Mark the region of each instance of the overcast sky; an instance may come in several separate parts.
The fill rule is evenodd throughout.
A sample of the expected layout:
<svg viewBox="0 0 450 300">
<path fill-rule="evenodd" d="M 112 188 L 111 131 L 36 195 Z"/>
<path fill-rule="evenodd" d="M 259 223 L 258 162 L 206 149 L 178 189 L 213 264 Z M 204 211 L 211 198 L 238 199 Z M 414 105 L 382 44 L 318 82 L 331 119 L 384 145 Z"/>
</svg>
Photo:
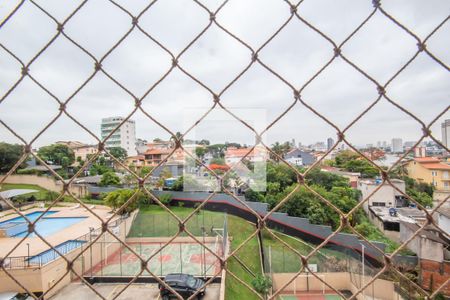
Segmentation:
<svg viewBox="0 0 450 300">
<path fill-rule="evenodd" d="M 338 58 L 302 92 L 302 99 L 342 129 L 377 98 L 377 87 L 340 58 Z M 383 84 L 414 55 L 417 48 L 415 40 L 378 12 L 342 49 L 343 54 L 371 76 Z M 333 46 L 295 17 L 259 54 L 259 58 L 295 87 L 300 89 L 333 55 Z M 251 52 L 214 25 L 179 58 L 180 65 L 216 93 L 220 93 L 251 61 Z M 447 70 L 435 62 L 424 52 L 388 86 L 387 92 L 390 97 L 428 123 L 450 105 L 450 77 Z M 171 67 L 171 57 L 136 28 L 103 62 L 103 68 L 139 98 Z M 256 114 L 269 124 L 293 103 L 293 92 L 285 83 L 256 63 L 235 83 L 222 94 L 221 102 L 250 123 Z M 199 115 L 213 105 L 212 93 L 175 68 L 143 101 L 143 109 L 175 132 L 185 130 L 186 112 L 194 109 Z M 141 27 L 177 56 L 209 22 L 209 14 L 192 0 L 159 0 L 138 20 Z M 101 57 L 131 28 L 131 18 L 117 7 L 105 0 L 90 0 L 66 25 L 63 31 L 97 58 Z M 64 102 L 94 70 L 93 60 L 61 35 L 30 67 L 30 74 Z M 217 15 L 218 22 L 256 50 L 291 16 L 289 6 L 282 0 L 262 1 L 230 0 Z M 13 92 L 0 103 L 0 118 L 26 140 L 31 140 L 58 112 L 58 103 L 28 78 L 25 78 Z M 125 116 L 134 109 L 134 99 L 100 72 L 67 105 L 68 111 L 95 134 L 100 135 L 101 117 Z M 369 15 L 373 8 L 371 0 L 306 0 L 299 6 L 298 13 L 339 44 Z M 31 3 L 27 2 L 0 30 L 0 43 L 26 63 L 56 34 L 56 24 Z M 385 100 L 381 101 L 347 132 L 348 140 L 357 145 L 389 140 L 400 136 L 405 141 L 416 140 L 421 135 L 420 124 Z M 268 131 L 267 142 L 291 140 L 307 144 L 337 136 L 334 129 L 298 102 L 290 112 Z M 450 0 L 391 1 L 382 1 L 383 7 L 422 39 L 450 14 Z M 214 142 L 235 141 L 250 144 L 254 139 L 253 134 L 237 121 L 219 119 L 215 124 L 213 115 L 194 132 L 197 139 L 206 138 Z M 95 141 L 68 117 L 64 115 L 32 145 L 38 147 L 59 140 L 76 140 L 91 143 Z M 0 96 L 4 95 L 20 76 L 20 64 L 0 47 Z M 450 25 L 450 20 L 428 40 L 427 48 L 446 65 L 450 63 L 449 41 Z M 156 137 L 169 138 L 168 134 L 143 114 L 139 111 L 132 117 L 136 122 L 137 137 L 151 140 Z M 36 0 L 58 20 L 63 20 L 73 11 L 80 1 Z M 118 1 L 136 16 L 149 1 Z M 5 18 L 18 1 L 0 1 L 0 20 Z M 9 142 L 19 141 L 0 124 L 0 139 Z M 440 123 L 450 116 L 448 110 L 431 129 L 437 138 L 441 138 Z M 212 11 L 218 7 L 219 2 L 203 0 Z"/>
</svg>

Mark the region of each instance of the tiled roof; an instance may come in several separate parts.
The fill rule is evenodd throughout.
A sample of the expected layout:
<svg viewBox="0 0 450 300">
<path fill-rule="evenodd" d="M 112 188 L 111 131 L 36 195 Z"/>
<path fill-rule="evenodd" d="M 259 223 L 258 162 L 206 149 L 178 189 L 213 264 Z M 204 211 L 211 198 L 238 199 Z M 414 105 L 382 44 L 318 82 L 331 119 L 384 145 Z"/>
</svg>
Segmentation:
<svg viewBox="0 0 450 300">
<path fill-rule="evenodd" d="M 414 158 L 415 161 L 421 163 L 438 163 L 440 162 L 438 158 L 434 157 L 417 157 L 419 158 Z"/>
<path fill-rule="evenodd" d="M 146 155 L 159 154 L 168 154 L 172 151 L 169 149 L 161 149 L 151 148 L 153 149 L 148 149 L 145 153 Z"/>
<path fill-rule="evenodd" d="M 448 165 L 444 163 L 426 163 L 421 165 L 423 166 L 423 167 L 428 169 L 449 170 L 450 170 L 450 165 Z"/>
</svg>

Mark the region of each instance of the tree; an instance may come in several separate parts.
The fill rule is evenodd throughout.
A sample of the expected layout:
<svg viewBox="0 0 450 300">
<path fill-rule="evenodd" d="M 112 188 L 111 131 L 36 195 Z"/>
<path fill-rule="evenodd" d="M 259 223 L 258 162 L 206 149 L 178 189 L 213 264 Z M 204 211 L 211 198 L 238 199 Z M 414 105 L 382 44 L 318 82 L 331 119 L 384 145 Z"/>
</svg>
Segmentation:
<svg viewBox="0 0 450 300">
<path fill-rule="evenodd" d="M 114 172 L 108 171 L 102 175 L 101 181 L 99 183 L 100 186 L 107 186 L 114 185 L 118 185 L 121 183 L 120 179 Z"/>
<path fill-rule="evenodd" d="M 8 172 L 15 164 L 20 158 L 22 156 L 23 152 L 23 146 L 18 144 L 10 144 L 2 142 L 0 142 L 0 172 Z M 23 163 L 20 167 L 24 167 Z"/>
<path fill-rule="evenodd" d="M 306 183 L 309 185 L 316 185 L 323 186 L 328 192 L 334 187 L 348 187 L 349 183 L 348 179 L 342 176 L 328 172 L 324 172 L 317 168 L 313 168 L 306 176 Z"/>
<path fill-rule="evenodd" d="M 271 149 L 274 153 L 283 158 L 286 153 L 290 151 L 291 147 L 290 143 L 288 142 L 281 144 L 278 142 L 277 142 L 273 144 Z M 277 156 L 272 153 L 270 153 L 271 157 L 273 160 L 277 161 L 279 160 Z"/>
<path fill-rule="evenodd" d="M 245 192 L 245 197 L 246 201 L 259 202 L 264 202 L 264 196 L 260 193 L 251 189 L 247 189 Z"/>
<path fill-rule="evenodd" d="M 345 150 L 338 153 L 335 158 L 335 166 L 338 167 L 344 167 L 344 166 L 348 161 L 357 160 L 361 157 L 357 154 L 357 153 L 350 150 Z"/>
<path fill-rule="evenodd" d="M 195 153 L 198 158 L 201 159 L 203 158 L 206 153 L 207 152 L 205 148 L 201 147 L 196 147 L 195 149 Z"/>
<path fill-rule="evenodd" d="M 216 144 L 212 145 L 209 145 L 207 148 L 210 153 L 212 153 L 213 157 L 216 158 L 222 158 L 224 157 L 224 153 L 226 148 L 225 144 Z"/>
<path fill-rule="evenodd" d="M 140 171 L 139 174 L 139 175 L 142 179 L 144 177 L 148 174 L 153 170 L 153 167 L 147 166 L 143 166 Z"/>
<path fill-rule="evenodd" d="M 259 293 L 263 295 L 266 300 L 267 296 L 269 293 L 272 286 L 272 282 L 270 278 L 271 277 L 265 276 L 267 275 L 258 274 L 252 281 L 251 283 L 254 289 Z"/>
<path fill-rule="evenodd" d="M 127 152 L 124 148 L 118 147 L 112 147 L 108 149 L 109 153 L 113 156 L 120 161 L 122 161 L 128 156 Z"/>
<path fill-rule="evenodd" d="M 183 140 L 182 136 L 183 136 L 180 132 L 176 132 L 175 135 L 170 138 L 170 141 L 174 144 L 178 141 L 179 141 L 181 145 L 182 144 L 184 140 Z"/>
<path fill-rule="evenodd" d="M 107 193 L 103 200 L 106 205 L 110 206 L 114 210 L 121 208 L 128 200 L 132 198 L 136 191 L 136 190 L 121 189 L 111 192 Z M 126 207 L 122 208 L 119 214 L 123 214 L 129 212 L 131 212 L 137 208 L 137 204 L 142 201 L 145 197 L 140 191 L 131 202 L 130 201 Z"/>
<path fill-rule="evenodd" d="M 358 159 L 360 160 L 351 160 L 345 163 L 343 167 L 346 170 L 352 172 L 357 172 L 361 173 L 361 176 L 365 178 L 371 178 L 375 177 L 379 174 L 379 170 L 367 161 L 363 159 Z"/>
<path fill-rule="evenodd" d="M 59 144 L 54 144 L 47 146 L 41 147 L 38 151 L 38 156 L 48 163 L 60 165 L 65 168 L 71 165 L 75 162 L 75 156 L 73 150 L 65 145 Z"/>
</svg>

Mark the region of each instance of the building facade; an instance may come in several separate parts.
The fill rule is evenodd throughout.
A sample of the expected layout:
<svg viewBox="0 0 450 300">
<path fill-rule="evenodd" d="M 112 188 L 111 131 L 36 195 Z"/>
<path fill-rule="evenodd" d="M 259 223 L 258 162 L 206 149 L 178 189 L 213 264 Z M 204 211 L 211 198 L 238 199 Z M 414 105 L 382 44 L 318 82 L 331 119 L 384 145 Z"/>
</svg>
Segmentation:
<svg viewBox="0 0 450 300">
<path fill-rule="evenodd" d="M 113 133 L 105 143 L 106 148 L 120 147 L 126 150 L 128 155 L 132 156 L 137 154 L 136 149 L 136 142 L 135 121 L 129 119 L 119 128 Z M 120 123 L 124 121 L 124 117 L 111 117 L 109 118 L 103 118 L 101 124 L 101 136 L 102 140 L 106 138 Z"/>
<path fill-rule="evenodd" d="M 294 149 L 285 154 L 284 158 L 289 164 L 299 166 L 308 166 L 313 164 L 316 160 L 314 156 L 310 153 L 306 151 L 303 151 L 299 149 Z"/>
<path fill-rule="evenodd" d="M 391 152 L 396 153 L 402 153 L 403 151 L 403 142 L 401 138 L 393 138 L 392 141 L 392 145 Z"/>
<path fill-rule="evenodd" d="M 370 197 L 368 201 L 364 203 L 363 207 L 364 207 L 367 212 L 367 206 L 382 207 L 399 207 L 404 206 L 404 202 L 403 195 L 387 182 L 383 184 L 378 181 L 369 180 L 365 180 L 358 183 L 358 188 L 362 194 L 362 199 L 367 199 L 365 198 Z M 390 179 L 394 186 L 402 192 L 405 193 L 405 182 L 401 180 L 397 179 Z M 378 188 L 379 188 L 372 196 L 371 193 Z M 378 186 L 383 185 L 380 187 Z"/>
<path fill-rule="evenodd" d="M 443 145 L 448 148 L 449 148 L 450 144 L 450 119 L 448 119 L 444 121 L 446 122 L 441 123 L 442 141 Z"/>
<path fill-rule="evenodd" d="M 415 179 L 416 181 L 431 184 L 439 191 L 446 191 L 450 192 L 450 165 L 442 162 L 437 158 L 433 157 L 422 157 L 420 158 L 415 158 L 405 164 L 406 169 L 409 177 Z"/>
</svg>

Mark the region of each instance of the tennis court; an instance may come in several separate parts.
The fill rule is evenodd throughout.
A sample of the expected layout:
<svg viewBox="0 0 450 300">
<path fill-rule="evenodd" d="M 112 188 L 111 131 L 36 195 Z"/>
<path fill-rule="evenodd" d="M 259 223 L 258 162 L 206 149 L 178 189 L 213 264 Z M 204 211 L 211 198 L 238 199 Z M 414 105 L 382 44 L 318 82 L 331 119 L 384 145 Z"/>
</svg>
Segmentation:
<svg viewBox="0 0 450 300">
<path fill-rule="evenodd" d="M 197 243 L 172 243 L 159 252 L 164 243 L 143 243 L 128 243 L 129 247 L 143 258 L 146 259 L 157 253 L 148 263 L 148 267 L 151 272 L 156 275 L 163 276 L 170 273 L 185 273 L 193 275 L 202 276 L 214 275 L 220 272 L 220 262 L 216 256 L 201 245 Z M 114 247 L 110 246 L 103 249 L 105 259 L 86 272 L 87 275 L 98 276 L 134 276 L 140 272 L 141 268 L 141 263 L 139 258 L 127 248 L 122 246 Z M 222 254 L 222 246 L 220 242 L 214 243 L 207 243 L 206 246 L 220 257 Z M 150 276 L 148 271 L 144 271 L 141 276 Z M 115 249 L 110 252 L 108 248 Z"/>
</svg>

